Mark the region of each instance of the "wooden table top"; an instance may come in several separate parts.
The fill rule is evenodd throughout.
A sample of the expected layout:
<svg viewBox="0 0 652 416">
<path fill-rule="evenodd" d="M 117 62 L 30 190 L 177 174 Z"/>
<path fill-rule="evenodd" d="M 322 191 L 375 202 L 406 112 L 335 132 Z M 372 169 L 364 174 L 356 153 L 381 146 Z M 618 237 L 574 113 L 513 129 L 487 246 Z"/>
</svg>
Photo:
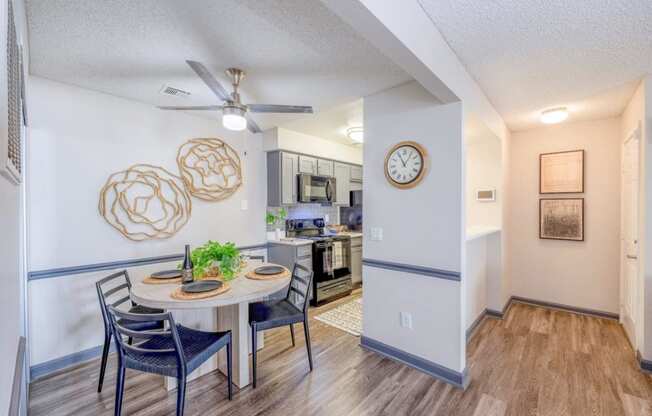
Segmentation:
<svg viewBox="0 0 652 416">
<path fill-rule="evenodd" d="M 264 265 L 276 265 L 271 263 L 264 263 L 257 261 L 248 261 L 248 263 L 239 274 L 238 277 L 228 282 L 231 289 L 225 293 L 212 298 L 196 300 L 179 300 L 171 298 L 171 294 L 180 284 L 145 284 L 141 280 L 134 282 L 131 291 L 131 297 L 133 301 L 141 305 L 168 310 L 212 308 L 259 300 L 284 288 L 289 284 L 290 278 L 282 278 L 265 281 L 248 279 L 244 276 L 247 272 Z"/>
</svg>

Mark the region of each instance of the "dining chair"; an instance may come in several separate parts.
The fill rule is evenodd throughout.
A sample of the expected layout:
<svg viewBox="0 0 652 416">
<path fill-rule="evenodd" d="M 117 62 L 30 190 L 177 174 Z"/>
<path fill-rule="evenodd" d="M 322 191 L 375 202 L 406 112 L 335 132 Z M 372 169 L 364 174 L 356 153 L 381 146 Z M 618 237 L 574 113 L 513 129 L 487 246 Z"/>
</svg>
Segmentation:
<svg viewBox="0 0 652 416">
<path fill-rule="evenodd" d="M 124 392 L 125 372 L 127 368 L 139 371 L 177 378 L 177 395 L 176 416 L 183 416 L 184 410 L 187 376 L 224 347 L 226 347 L 227 367 L 228 399 L 232 400 L 232 340 L 231 331 L 219 332 L 210 332 L 191 329 L 175 323 L 171 313 L 147 314 L 138 314 L 122 311 L 113 306 L 109 306 L 108 313 L 118 353 L 118 366 L 114 415 L 120 416 Z M 141 322 L 148 322 L 153 319 L 162 323 L 165 329 L 149 330 L 133 330 L 121 325 L 120 321 Z M 124 340 L 124 335 L 138 341 L 132 345 Z"/>
<path fill-rule="evenodd" d="M 293 324 L 303 322 L 310 371 L 314 370 L 313 365 L 307 311 L 313 276 L 313 272 L 302 265 L 294 264 L 292 276 L 285 298 L 278 300 L 268 300 L 249 304 L 249 323 L 251 327 L 253 380 L 253 388 L 256 388 L 257 380 L 257 332 L 265 330 L 289 325 L 292 341 L 292 345 L 295 346 Z"/>
<path fill-rule="evenodd" d="M 98 393 L 102 391 L 103 382 L 105 374 L 111 341 L 111 325 L 108 318 L 107 309 L 107 305 L 119 306 L 129 301 L 131 305 L 128 312 L 142 314 L 154 314 L 163 313 L 163 310 L 151 308 L 136 304 L 130 300 L 131 283 L 127 270 L 122 270 L 106 277 L 96 282 L 96 287 L 99 300 L 101 313 L 104 325 L 104 341 L 98 387 Z M 142 320 L 144 321 L 121 321 L 119 325 L 134 330 L 145 330 L 162 329 L 161 322 Z M 120 297 L 116 300 L 110 300 L 115 297 Z"/>
</svg>

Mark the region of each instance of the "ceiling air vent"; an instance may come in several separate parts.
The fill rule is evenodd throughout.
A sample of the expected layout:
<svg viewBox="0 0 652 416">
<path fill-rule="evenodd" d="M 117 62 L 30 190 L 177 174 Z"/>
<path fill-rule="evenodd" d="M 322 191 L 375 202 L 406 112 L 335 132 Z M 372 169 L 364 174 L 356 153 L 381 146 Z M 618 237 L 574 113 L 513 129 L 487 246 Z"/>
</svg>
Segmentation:
<svg viewBox="0 0 652 416">
<path fill-rule="evenodd" d="M 163 86 L 160 91 L 161 94 L 170 96 L 181 97 L 187 97 L 191 95 L 191 93 L 190 92 L 166 85 L 163 85 Z"/>
</svg>

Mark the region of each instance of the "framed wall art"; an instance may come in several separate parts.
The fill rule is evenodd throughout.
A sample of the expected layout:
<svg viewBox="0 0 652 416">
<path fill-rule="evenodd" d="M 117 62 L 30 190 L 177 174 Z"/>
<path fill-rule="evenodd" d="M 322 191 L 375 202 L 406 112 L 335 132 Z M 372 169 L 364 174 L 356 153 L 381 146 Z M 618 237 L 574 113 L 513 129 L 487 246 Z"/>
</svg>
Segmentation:
<svg viewBox="0 0 652 416">
<path fill-rule="evenodd" d="M 569 193 L 584 193 L 584 150 L 574 150 L 561 152 L 540 154 L 539 191 L 542 194 Z"/>
<path fill-rule="evenodd" d="M 575 241 L 584 241 L 584 198 L 542 198 L 539 202 L 539 235 L 540 239 L 568 240 Z"/>
</svg>

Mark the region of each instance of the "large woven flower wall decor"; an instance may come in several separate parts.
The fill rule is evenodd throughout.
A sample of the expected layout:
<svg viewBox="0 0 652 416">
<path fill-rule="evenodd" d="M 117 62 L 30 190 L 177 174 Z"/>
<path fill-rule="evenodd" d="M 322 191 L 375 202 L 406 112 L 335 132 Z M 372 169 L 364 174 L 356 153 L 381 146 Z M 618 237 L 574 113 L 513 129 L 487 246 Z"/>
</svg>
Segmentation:
<svg viewBox="0 0 652 416">
<path fill-rule="evenodd" d="M 192 208 L 191 200 L 186 190 L 182 179 L 161 167 L 145 164 L 138 164 L 110 176 L 100 192 L 99 211 L 108 223 L 129 239 L 136 241 L 141 241 L 149 239 L 163 239 L 171 237 L 188 222 Z"/>
<path fill-rule="evenodd" d="M 190 194 L 197 198 L 208 201 L 220 201 L 232 195 L 242 184 L 241 162 L 237 152 L 222 140 L 214 138 L 198 138 L 189 140 L 179 148 L 177 156 L 177 163 L 180 173 Z"/>
</svg>

